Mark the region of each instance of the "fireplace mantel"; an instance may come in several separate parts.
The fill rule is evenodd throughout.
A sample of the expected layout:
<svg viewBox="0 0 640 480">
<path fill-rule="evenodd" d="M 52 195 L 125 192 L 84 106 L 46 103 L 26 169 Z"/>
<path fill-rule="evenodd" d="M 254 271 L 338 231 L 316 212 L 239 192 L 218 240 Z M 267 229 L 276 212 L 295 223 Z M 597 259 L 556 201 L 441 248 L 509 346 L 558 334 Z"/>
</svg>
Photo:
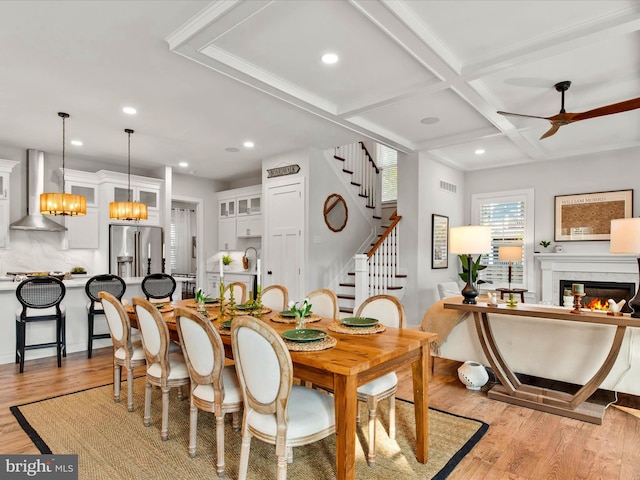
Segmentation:
<svg viewBox="0 0 640 480">
<path fill-rule="evenodd" d="M 630 255 L 592 254 L 535 253 L 534 258 L 540 263 L 541 277 L 541 299 L 543 303 L 557 304 L 559 297 L 559 278 L 570 280 L 590 280 L 613 281 L 632 282 L 637 285 L 639 275 L 637 257 Z"/>
</svg>

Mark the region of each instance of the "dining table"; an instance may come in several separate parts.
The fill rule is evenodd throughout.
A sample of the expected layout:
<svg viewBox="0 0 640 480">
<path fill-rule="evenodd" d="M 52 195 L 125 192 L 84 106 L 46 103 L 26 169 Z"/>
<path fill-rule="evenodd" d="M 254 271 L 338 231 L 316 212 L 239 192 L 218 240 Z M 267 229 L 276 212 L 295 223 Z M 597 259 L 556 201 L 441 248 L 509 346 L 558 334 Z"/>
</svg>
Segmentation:
<svg viewBox="0 0 640 480">
<path fill-rule="evenodd" d="M 355 476 L 357 425 L 357 388 L 376 378 L 411 365 L 414 397 L 415 435 L 415 453 L 418 463 L 428 462 L 428 379 L 430 368 L 430 351 L 429 344 L 437 339 L 437 334 L 417 330 L 393 328 L 385 326 L 370 334 L 363 334 L 354 327 L 354 334 L 346 333 L 349 329 L 343 328 L 340 320 L 318 317 L 306 327 L 326 332 L 332 341 L 331 347 L 319 350 L 290 351 L 295 377 L 334 392 L 336 434 L 335 432 L 336 477 L 341 480 L 352 480 Z M 230 329 L 222 326 L 223 321 L 231 319 L 227 314 L 221 319 L 219 303 L 205 304 L 206 314 L 221 335 L 227 358 L 233 358 Z M 174 312 L 176 306 L 199 309 L 193 298 L 173 302 L 159 309 L 166 321 L 172 340 L 178 341 Z M 265 308 L 257 316 L 281 334 L 295 328 L 295 323 L 287 323 L 275 318 L 279 313 Z M 132 326 L 138 326 L 135 313 L 130 307 L 128 311 Z M 245 314 L 238 310 L 234 316 Z"/>
</svg>

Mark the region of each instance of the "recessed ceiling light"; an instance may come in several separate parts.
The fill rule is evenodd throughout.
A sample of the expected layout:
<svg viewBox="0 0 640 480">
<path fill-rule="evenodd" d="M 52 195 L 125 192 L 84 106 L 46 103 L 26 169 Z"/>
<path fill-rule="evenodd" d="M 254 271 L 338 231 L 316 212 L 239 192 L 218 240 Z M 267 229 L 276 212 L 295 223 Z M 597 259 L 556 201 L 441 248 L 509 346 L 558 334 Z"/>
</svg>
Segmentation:
<svg viewBox="0 0 640 480">
<path fill-rule="evenodd" d="M 438 123 L 440 120 L 439 118 L 435 117 L 426 117 L 422 119 L 421 118 L 420 123 L 426 125 L 430 125 Z"/>
<path fill-rule="evenodd" d="M 477 149 L 476 149 L 474 153 L 477 155 L 483 155 L 485 152 L 485 150 L 481 148 Z"/>
<path fill-rule="evenodd" d="M 185 168 L 189 166 L 188 162 L 184 161 L 180 161 L 182 162 L 179 162 L 179 166 Z"/>
<path fill-rule="evenodd" d="M 83 144 L 83 142 L 79 140 L 71 140 L 71 142 L 70 143 L 75 146 L 82 146 Z"/>
<path fill-rule="evenodd" d="M 121 110 L 125 113 L 130 115 L 134 115 L 138 112 L 137 111 L 135 108 L 131 107 L 125 107 Z"/>
<path fill-rule="evenodd" d="M 245 141 L 243 144 L 244 147 L 247 148 L 252 148 L 254 147 L 254 143 L 251 141 Z"/>
<path fill-rule="evenodd" d="M 327 53 L 323 55 L 322 54 L 321 60 L 326 64 L 334 64 L 338 62 L 339 58 L 337 54 L 333 53 Z"/>
<path fill-rule="evenodd" d="M 224 149 L 226 150 L 225 151 L 234 153 L 239 152 L 239 149 L 235 147 L 228 147 Z"/>
</svg>

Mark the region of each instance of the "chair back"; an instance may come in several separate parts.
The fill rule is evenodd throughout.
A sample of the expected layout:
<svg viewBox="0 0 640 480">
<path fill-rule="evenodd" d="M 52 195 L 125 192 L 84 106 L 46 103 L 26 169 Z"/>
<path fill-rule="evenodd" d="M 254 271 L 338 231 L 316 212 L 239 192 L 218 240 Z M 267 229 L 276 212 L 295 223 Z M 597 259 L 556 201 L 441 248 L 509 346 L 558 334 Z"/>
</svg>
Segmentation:
<svg viewBox="0 0 640 480">
<path fill-rule="evenodd" d="M 403 306 L 396 297 L 382 294 L 370 297 L 363 302 L 357 310 L 356 317 L 368 317 L 378 319 L 383 324 L 390 327 L 399 328 L 404 328 L 405 324 L 405 314 Z"/>
<path fill-rule="evenodd" d="M 248 316 L 240 316 L 233 319 L 231 332 L 233 353 L 239 381 L 242 389 L 246 412 L 251 409 L 263 414 L 275 414 L 279 432 L 283 432 L 286 437 L 287 419 L 286 414 L 289 396 L 292 388 L 293 368 L 289 351 L 277 332 L 262 321 Z"/>
<path fill-rule="evenodd" d="M 60 304 L 66 293 L 66 288 L 63 282 L 55 277 L 47 276 L 29 278 L 21 282 L 16 289 L 16 295 L 18 300 L 22 306 L 21 319 L 33 315 L 41 316 L 44 314 L 61 315 Z M 41 312 L 45 309 L 50 309 L 50 312 Z"/>
<path fill-rule="evenodd" d="M 282 285 L 272 285 L 263 289 L 261 293 L 261 301 L 262 305 L 271 309 L 275 312 L 286 310 L 288 302 L 288 291 L 286 287 Z"/>
<path fill-rule="evenodd" d="M 144 278 L 141 284 L 141 288 L 147 299 L 163 300 L 172 301 L 173 299 L 173 294 L 176 289 L 176 281 L 171 275 L 164 273 L 155 273 L 149 275 Z"/>
<path fill-rule="evenodd" d="M 131 340 L 131 328 L 128 315 L 124 307 L 118 298 L 112 294 L 106 291 L 101 291 L 97 294 L 101 302 L 108 325 L 114 347 L 114 349 L 123 348 L 131 355 L 132 353 Z"/>
<path fill-rule="evenodd" d="M 311 312 L 325 318 L 338 318 L 338 313 L 339 311 L 337 294 L 331 290 L 327 289 L 317 289 L 308 294 L 307 297 L 312 306 L 311 308 Z"/>
<path fill-rule="evenodd" d="M 151 303 L 147 300 L 140 297 L 133 297 L 132 302 L 135 309 L 148 368 L 154 364 L 160 364 L 162 371 L 162 377 L 168 377 L 170 370 L 168 356 L 170 340 L 169 332 L 166 323 L 158 309 Z"/>
<path fill-rule="evenodd" d="M 461 289 L 456 282 L 444 282 L 437 285 L 439 296 L 441 300 L 447 298 L 461 295 Z"/>
<path fill-rule="evenodd" d="M 222 403 L 224 396 L 222 373 L 225 363 L 224 346 L 219 334 L 210 321 L 192 309 L 177 307 L 174 312 L 183 355 L 193 384 L 192 389 L 197 385 L 212 385 L 214 390 L 214 398 Z"/>
<path fill-rule="evenodd" d="M 91 302 L 89 307 L 92 312 L 97 309 L 101 309 L 100 302 L 99 293 L 103 291 L 109 293 L 114 296 L 117 300 L 121 300 L 126 290 L 126 283 L 122 278 L 116 275 L 108 274 L 101 274 L 92 277 L 88 280 L 85 286 L 85 291 Z"/>
<path fill-rule="evenodd" d="M 247 293 L 246 284 L 239 282 L 234 282 L 227 285 L 225 289 L 224 295 L 224 299 L 229 302 L 231 295 L 231 290 L 233 289 L 234 300 L 236 304 L 242 304 L 246 303 L 247 299 Z"/>
</svg>

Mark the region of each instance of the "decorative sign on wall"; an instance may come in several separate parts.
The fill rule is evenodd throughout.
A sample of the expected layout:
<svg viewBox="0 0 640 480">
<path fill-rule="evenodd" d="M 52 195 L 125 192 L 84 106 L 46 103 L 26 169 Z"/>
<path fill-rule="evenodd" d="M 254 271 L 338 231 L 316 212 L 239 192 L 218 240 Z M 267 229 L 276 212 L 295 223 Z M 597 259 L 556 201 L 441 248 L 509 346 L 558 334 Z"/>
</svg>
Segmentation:
<svg viewBox="0 0 640 480">
<path fill-rule="evenodd" d="M 300 170 L 299 164 L 287 165 L 289 166 L 278 167 L 271 169 L 267 169 L 268 174 L 267 178 L 270 178 L 294 174 L 298 173 Z"/>
</svg>

